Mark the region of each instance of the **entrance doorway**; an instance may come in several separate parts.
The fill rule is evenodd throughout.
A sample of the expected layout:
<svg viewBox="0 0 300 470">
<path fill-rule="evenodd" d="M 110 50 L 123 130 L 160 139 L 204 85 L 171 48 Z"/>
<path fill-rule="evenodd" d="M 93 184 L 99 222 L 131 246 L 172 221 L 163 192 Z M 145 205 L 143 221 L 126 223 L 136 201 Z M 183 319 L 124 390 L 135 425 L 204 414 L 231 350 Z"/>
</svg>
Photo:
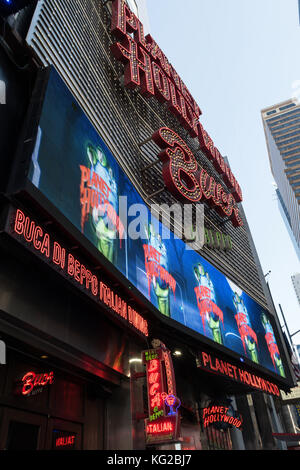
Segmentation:
<svg viewBox="0 0 300 470">
<path fill-rule="evenodd" d="M 2 415 L 3 417 L 0 438 L 0 450 L 10 450 L 14 451 L 31 450 L 75 450 L 82 450 L 82 425 L 77 423 L 56 419 L 33 413 L 6 408 L 2 408 Z"/>
<path fill-rule="evenodd" d="M 43 416 L 38 415 L 13 409 L 3 409 L 3 416 L 0 439 L 0 450 L 41 450 L 45 448 L 46 433 L 47 427 L 47 418 Z"/>
</svg>

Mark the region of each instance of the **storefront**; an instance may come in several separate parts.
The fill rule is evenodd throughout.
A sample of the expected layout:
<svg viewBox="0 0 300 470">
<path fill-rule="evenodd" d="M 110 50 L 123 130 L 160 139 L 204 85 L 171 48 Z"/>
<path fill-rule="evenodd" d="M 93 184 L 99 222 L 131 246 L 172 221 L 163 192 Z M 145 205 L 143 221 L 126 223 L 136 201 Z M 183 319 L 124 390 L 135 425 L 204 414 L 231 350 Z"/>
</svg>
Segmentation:
<svg viewBox="0 0 300 470">
<path fill-rule="evenodd" d="M 7 368 L 1 368 L 1 427 L 0 448 L 8 450 L 34 450 L 45 449 L 58 450 L 62 449 L 79 450 L 84 448 L 84 435 L 86 441 L 93 439 L 98 448 L 104 448 L 104 391 L 100 390 L 92 402 L 91 397 L 91 390 L 93 382 L 89 383 L 86 378 L 74 375 L 70 371 L 55 367 L 45 359 L 38 360 L 31 356 L 9 348 Z M 93 430 L 91 418 L 94 415 L 98 417 L 97 424 Z"/>
</svg>

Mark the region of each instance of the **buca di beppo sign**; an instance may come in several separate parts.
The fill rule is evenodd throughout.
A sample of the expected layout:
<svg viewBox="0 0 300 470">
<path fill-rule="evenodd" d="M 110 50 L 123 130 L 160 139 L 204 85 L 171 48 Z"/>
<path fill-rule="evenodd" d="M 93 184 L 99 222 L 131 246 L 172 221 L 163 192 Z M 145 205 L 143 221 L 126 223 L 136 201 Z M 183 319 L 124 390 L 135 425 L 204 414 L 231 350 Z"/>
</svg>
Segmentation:
<svg viewBox="0 0 300 470">
<path fill-rule="evenodd" d="M 49 264 L 72 283 L 78 287 L 86 294 L 96 302 L 104 306 L 117 318 L 123 321 L 134 330 L 144 336 L 148 337 L 148 322 L 134 309 L 130 306 L 128 302 L 97 275 L 93 273 L 90 269 L 78 259 L 66 248 L 50 235 L 38 222 L 27 215 L 20 209 L 11 208 L 9 217 L 7 230 L 10 234 Z"/>
<path fill-rule="evenodd" d="M 145 426 L 146 444 L 149 445 L 174 442 L 178 439 L 180 431 L 178 409 L 181 403 L 176 396 L 176 386 L 172 359 L 169 351 L 164 344 L 155 340 L 158 347 L 154 349 L 143 351 L 142 356 L 143 362 L 146 367 L 146 376 L 148 396 L 148 404 L 149 416 L 145 421 Z"/>
<path fill-rule="evenodd" d="M 157 44 L 149 34 L 145 38 L 143 25 L 137 17 L 133 14 L 124 0 L 113 0 L 111 31 L 118 41 L 113 44 L 111 48 L 113 55 L 124 64 L 124 85 L 131 89 L 138 87 L 142 95 L 146 97 L 156 97 L 159 102 L 166 103 L 169 111 L 177 117 L 185 130 L 189 133 L 192 138 L 198 138 L 199 148 L 213 164 L 217 172 L 221 175 L 228 190 L 224 189 L 223 185 L 219 184 L 199 166 L 192 152 L 181 138 L 171 129 L 163 128 L 153 135 L 153 140 L 164 150 L 159 156 L 163 162 L 163 175 L 166 186 L 178 199 L 184 202 L 198 202 L 205 199 L 213 206 L 222 217 L 230 217 L 235 227 L 243 225 L 236 202 L 242 202 L 242 192 L 238 183 L 224 159 L 212 140 L 199 121 L 201 110 L 184 83 Z"/>
</svg>

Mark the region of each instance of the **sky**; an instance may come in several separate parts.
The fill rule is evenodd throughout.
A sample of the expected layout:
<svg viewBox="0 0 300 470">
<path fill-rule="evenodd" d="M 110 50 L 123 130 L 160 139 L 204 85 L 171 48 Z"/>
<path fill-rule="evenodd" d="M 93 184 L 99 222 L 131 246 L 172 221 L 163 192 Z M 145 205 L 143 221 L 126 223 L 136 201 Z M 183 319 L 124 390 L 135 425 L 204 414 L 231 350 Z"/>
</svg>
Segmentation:
<svg viewBox="0 0 300 470">
<path fill-rule="evenodd" d="M 261 115 L 261 109 L 289 99 L 297 92 L 297 84 L 300 98 L 300 33 L 298 0 L 184 0 L 147 0 L 151 34 L 181 77 L 203 112 L 200 120 L 222 154 L 228 157 L 232 170 L 243 191 L 243 205 L 264 274 L 272 271 L 267 277 L 281 325 L 284 324 L 279 307 L 280 303 L 291 335 L 300 329 L 300 307 L 291 280 L 291 275 L 300 271 L 300 264 L 278 208 L 268 156 Z M 294 344 L 300 344 L 300 333 L 293 336 Z"/>
</svg>

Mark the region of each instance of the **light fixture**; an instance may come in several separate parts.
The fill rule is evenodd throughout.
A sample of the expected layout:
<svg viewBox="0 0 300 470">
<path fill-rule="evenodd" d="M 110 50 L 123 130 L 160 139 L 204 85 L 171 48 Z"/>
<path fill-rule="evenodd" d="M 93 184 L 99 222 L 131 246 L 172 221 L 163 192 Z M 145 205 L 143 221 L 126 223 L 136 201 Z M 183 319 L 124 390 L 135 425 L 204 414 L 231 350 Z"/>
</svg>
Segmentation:
<svg viewBox="0 0 300 470">
<path fill-rule="evenodd" d="M 129 359 L 129 362 L 130 364 L 135 363 L 142 363 L 142 359 L 140 358 L 133 358 Z"/>
<path fill-rule="evenodd" d="M 173 353 L 173 355 L 177 357 L 182 356 L 182 352 L 179 350 L 175 350 Z"/>
</svg>

